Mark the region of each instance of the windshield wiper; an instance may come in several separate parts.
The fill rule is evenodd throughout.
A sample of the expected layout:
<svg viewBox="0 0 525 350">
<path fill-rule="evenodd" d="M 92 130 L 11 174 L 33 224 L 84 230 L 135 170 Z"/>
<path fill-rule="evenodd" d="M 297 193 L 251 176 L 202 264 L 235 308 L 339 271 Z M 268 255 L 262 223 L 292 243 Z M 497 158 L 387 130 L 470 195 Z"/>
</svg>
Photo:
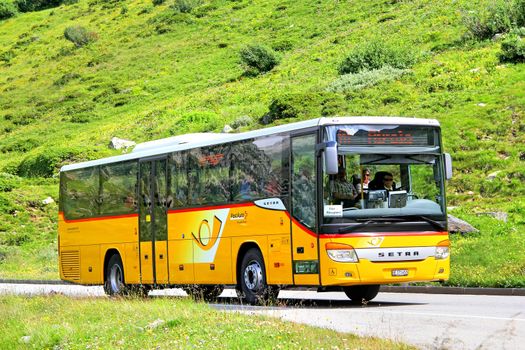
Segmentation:
<svg viewBox="0 0 525 350">
<path fill-rule="evenodd" d="M 409 215 L 411 216 L 402 217 L 407 221 L 411 219 L 419 219 L 424 221 L 430 224 L 436 228 L 441 230 L 445 230 L 446 229 L 445 225 L 441 224 L 441 223 L 426 216 L 422 215 Z"/>
<path fill-rule="evenodd" d="M 375 217 L 377 218 L 356 219 L 354 220 L 361 223 L 358 224 L 337 229 L 339 233 L 346 231 L 346 233 L 352 232 L 358 229 L 366 226 L 370 224 L 371 223 L 387 223 L 400 222 L 404 221 L 404 220 L 400 218 L 390 217 Z"/>
</svg>

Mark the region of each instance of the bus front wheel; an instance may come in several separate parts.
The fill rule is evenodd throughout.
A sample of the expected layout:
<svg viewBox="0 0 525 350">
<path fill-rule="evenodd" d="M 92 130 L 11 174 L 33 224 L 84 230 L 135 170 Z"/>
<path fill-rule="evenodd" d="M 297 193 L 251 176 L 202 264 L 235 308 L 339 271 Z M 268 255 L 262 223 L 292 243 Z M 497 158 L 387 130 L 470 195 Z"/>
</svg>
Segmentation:
<svg viewBox="0 0 525 350">
<path fill-rule="evenodd" d="M 380 285 L 359 285 L 355 286 L 344 287 L 343 290 L 349 299 L 351 299 L 353 303 L 360 304 L 364 304 L 369 301 L 376 297 L 380 289 Z"/>
<path fill-rule="evenodd" d="M 258 249 L 252 248 L 246 252 L 243 258 L 239 276 L 239 285 L 237 289 L 238 294 L 248 303 L 252 305 L 266 303 L 277 298 L 279 290 L 273 286 L 269 286 L 267 285 L 264 261 L 261 253 Z"/>
<path fill-rule="evenodd" d="M 108 262 L 106 270 L 106 277 L 104 285 L 104 289 L 106 294 L 110 296 L 122 295 L 126 294 L 127 290 L 127 286 L 125 285 L 123 264 L 119 255 L 115 254 L 111 256 Z"/>
</svg>

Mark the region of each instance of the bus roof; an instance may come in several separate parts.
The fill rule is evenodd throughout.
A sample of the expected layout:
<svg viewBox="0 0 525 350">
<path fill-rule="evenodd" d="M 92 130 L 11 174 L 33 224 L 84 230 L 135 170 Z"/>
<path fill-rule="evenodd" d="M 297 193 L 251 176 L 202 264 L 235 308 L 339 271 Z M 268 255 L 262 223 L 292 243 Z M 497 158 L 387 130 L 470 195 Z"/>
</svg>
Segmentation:
<svg viewBox="0 0 525 350">
<path fill-rule="evenodd" d="M 60 172 L 95 166 L 142 158 L 147 158 L 178 151 L 249 139 L 264 136 L 295 131 L 323 125 L 340 125 L 344 124 L 363 125 L 401 125 L 430 126 L 439 127 L 439 122 L 433 119 L 409 118 L 405 117 L 327 117 L 319 118 L 271 127 L 240 133 L 229 134 L 209 133 L 187 134 L 142 143 L 137 145 L 131 153 L 73 164 L 63 166 Z"/>
</svg>

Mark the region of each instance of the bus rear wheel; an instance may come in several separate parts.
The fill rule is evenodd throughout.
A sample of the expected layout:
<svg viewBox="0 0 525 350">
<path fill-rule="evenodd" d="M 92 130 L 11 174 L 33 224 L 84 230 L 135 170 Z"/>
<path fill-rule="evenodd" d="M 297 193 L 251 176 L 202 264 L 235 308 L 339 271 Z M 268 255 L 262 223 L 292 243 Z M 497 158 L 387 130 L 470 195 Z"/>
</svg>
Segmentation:
<svg viewBox="0 0 525 350">
<path fill-rule="evenodd" d="M 380 289 L 380 285 L 359 285 L 355 286 L 344 287 L 343 290 L 349 299 L 351 299 L 353 303 L 360 304 L 364 304 L 369 301 L 376 297 Z"/>
<path fill-rule="evenodd" d="M 124 276 L 124 271 L 122 262 L 120 256 L 117 254 L 113 254 L 109 260 L 106 269 L 106 277 L 104 285 L 104 290 L 107 295 L 112 296 L 125 295 L 128 289 L 125 283 Z"/>
<path fill-rule="evenodd" d="M 239 276 L 239 284 L 237 288 L 237 294 L 241 297 L 248 303 L 253 305 L 271 302 L 277 299 L 279 289 L 274 286 L 269 286 L 267 285 L 264 261 L 261 253 L 258 249 L 252 248 L 246 252 L 242 261 Z"/>
</svg>

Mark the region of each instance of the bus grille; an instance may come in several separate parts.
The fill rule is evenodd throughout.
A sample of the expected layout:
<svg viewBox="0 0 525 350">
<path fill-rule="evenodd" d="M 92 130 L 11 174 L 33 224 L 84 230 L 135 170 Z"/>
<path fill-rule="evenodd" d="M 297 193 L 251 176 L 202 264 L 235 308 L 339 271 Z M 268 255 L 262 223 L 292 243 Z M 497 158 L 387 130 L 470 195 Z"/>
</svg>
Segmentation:
<svg viewBox="0 0 525 350">
<path fill-rule="evenodd" d="M 79 251 L 62 251 L 60 255 L 61 257 L 61 266 L 63 274 L 66 279 L 76 281 L 80 281 L 80 256 Z"/>
</svg>

